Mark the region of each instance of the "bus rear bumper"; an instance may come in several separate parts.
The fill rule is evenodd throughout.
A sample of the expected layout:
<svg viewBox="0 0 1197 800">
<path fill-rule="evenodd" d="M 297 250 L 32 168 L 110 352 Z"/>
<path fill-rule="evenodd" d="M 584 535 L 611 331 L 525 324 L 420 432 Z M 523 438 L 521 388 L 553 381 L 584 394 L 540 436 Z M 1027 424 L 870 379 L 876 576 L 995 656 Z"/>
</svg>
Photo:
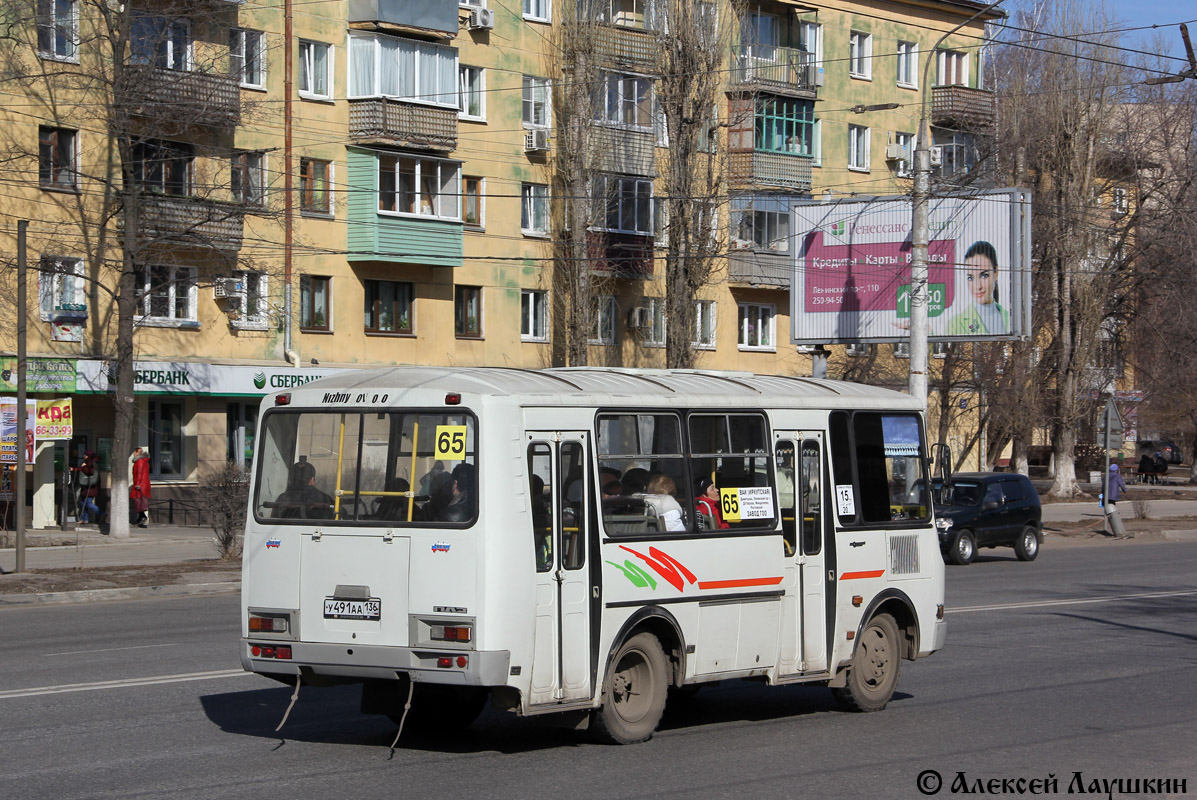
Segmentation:
<svg viewBox="0 0 1197 800">
<path fill-rule="evenodd" d="M 301 674 L 334 678 L 365 679 L 396 679 L 402 673 L 410 674 L 412 681 L 463 686 L 501 686 L 507 683 L 510 670 L 510 651 L 435 651 L 404 647 L 296 642 L 285 643 L 242 638 L 240 658 L 244 670 L 274 677 Z M 252 655 L 255 644 L 263 653 L 265 648 L 276 648 L 281 643 L 291 647 L 291 659 L 270 658 Z M 447 658 L 450 666 L 442 666 Z"/>
</svg>

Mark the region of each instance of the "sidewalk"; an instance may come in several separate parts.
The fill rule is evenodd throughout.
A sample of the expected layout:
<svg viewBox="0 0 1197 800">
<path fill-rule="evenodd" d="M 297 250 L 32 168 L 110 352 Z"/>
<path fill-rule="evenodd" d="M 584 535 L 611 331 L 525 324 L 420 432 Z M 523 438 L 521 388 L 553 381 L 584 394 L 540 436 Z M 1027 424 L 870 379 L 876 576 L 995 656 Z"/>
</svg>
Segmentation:
<svg viewBox="0 0 1197 800">
<path fill-rule="evenodd" d="M 26 569 L 80 568 L 141 565 L 157 565 L 217 559 L 218 553 L 213 542 L 213 532 L 211 528 L 153 525 L 145 529 L 133 527 L 129 538 L 119 539 L 101 534 L 93 527 L 70 531 L 47 529 L 28 532 L 28 536 L 53 536 L 55 540 L 72 542 L 71 544 L 47 547 L 25 547 Z M 16 555 L 14 547 L 0 549 L 0 569 L 9 573 L 15 569 Z"/>
</svg>

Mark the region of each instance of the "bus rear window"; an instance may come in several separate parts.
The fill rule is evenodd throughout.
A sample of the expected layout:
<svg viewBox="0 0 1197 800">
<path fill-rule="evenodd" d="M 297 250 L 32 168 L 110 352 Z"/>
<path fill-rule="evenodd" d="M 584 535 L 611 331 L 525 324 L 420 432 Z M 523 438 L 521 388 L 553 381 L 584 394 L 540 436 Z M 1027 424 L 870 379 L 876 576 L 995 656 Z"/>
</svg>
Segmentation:
<svg viewBox="0 0 1197 800">
<path fill-rule="evenodd" d="M 254 495 L 254 515 L 260 520 L 325 520 L 366 525 L 467 524 L 477 518 L 476 421 L 470 413 L 272 411 L 262 422 L 260 467 Z"/>
</svg>

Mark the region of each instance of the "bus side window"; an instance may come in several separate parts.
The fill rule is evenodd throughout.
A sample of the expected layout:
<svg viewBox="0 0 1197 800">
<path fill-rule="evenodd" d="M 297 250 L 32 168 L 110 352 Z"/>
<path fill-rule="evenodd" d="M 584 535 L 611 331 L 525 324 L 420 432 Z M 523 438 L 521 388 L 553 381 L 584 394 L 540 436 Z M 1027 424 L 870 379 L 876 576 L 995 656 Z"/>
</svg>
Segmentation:
<svg viewBox="0 0 1197 800">
<path fill-rule="evenodd" d="M 821 551 L 821 499 L 822 495 L 820 466 L 821 460 L 819 442 L 812 440 L 806 440 L 802 442 L 801 483 L 799 494 L 801 498 L 802 508 L 802 552 L 807 555 L 814 555 Z"/>
<path fill-rule="evenodd" d="M 560 448 L 559 474 L 561 485 L 560 489 L 559 520 L 561 534 L 560 547 L 562 566 L 569 570 L 581 568 L 585 562 L 585 532 L 587 516 L 586 509 L 587 496 L 585 475 L 586 469 L 583 444 L 576 442 L 564 442 Z"/>
<path fill-rule="evenodd" d="M 529 446 L 528 457 L 529 491 L 536 568 L 537 572 L 547 572 L 553 567 L 553 538 L 550 489 L 552 485 L 552 451 L 548 443 L 534 442 Z"/>
<path fill-rule="evenodd" d="M 776 460 L 779 501 L 782 521 L 783 539 L 787 556 L 793 555 L 797 546 L 796 533 L 795 472 L 795 450 L 793 442 L 783 441 L 776 445 Z"/>
</svg>

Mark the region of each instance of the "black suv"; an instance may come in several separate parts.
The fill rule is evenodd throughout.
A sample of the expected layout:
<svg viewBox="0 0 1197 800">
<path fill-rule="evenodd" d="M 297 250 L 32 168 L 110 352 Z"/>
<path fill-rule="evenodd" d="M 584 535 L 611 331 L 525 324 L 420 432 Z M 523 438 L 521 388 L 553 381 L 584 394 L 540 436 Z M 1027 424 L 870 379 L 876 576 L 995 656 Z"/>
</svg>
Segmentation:
<svg viewBox="0 0 1197 800">
<path fill-rule="evenodd" d="M 951 476 L 944 488 L 936 493 L 935 514 L 942 552 L 948 562 L 961 565 L 971 563 L 979 547 L 1012 546 L 1019 560 L 1030 561 L 1037 556 L 1042 540 L 1041 506 L 1038 494 L 1026 476 L 1015 473 L 959 473 Z"/>
</svg>

